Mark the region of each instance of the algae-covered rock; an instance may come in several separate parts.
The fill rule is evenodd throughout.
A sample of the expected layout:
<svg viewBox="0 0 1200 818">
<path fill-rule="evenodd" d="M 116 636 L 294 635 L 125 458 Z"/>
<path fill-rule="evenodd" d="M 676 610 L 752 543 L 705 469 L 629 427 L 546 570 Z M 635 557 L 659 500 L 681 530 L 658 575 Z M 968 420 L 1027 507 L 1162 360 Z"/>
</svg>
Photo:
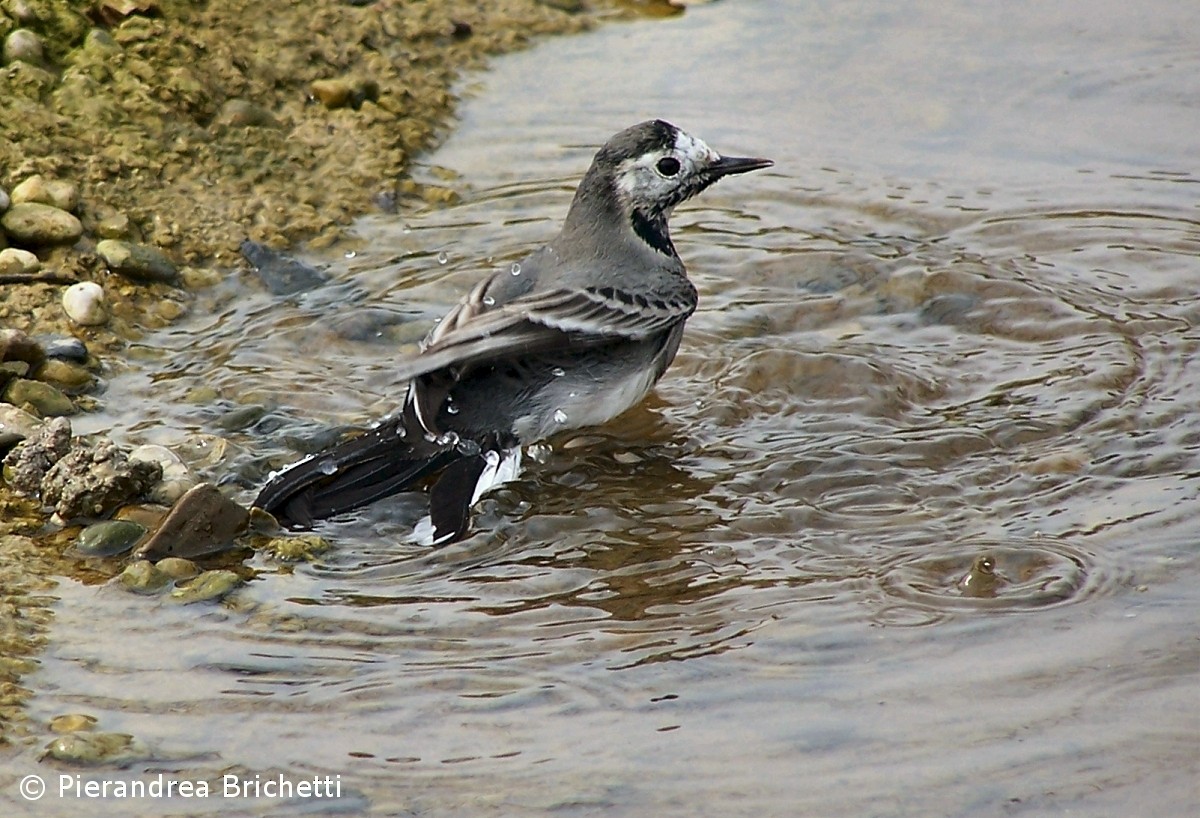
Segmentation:
<svg viewBox="0 0 1200 818">
<path fill-rule="evenodd" d="M 74 243 L 82 236 L 83 228 L 78 218 L 71 213 L 53 206 L 35 202 L 13 203 L 8 210 L 0 217 L 0 224 L 15 243 L 34 247 Z"/>
</svg>

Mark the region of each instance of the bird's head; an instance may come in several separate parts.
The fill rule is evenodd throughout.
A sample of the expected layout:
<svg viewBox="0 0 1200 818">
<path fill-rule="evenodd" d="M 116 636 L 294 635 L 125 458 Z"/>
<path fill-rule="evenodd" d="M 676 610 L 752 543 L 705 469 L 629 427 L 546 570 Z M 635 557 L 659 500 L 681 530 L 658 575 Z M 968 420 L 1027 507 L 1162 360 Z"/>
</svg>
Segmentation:
<svg viewBox="0 0 1200 818">
<path fill-rule="evenodd" d="M 774 163 L 767 159 L 722 156 L 701 140 L 663 120 L 650 120 L 633 126 L 613 136 L 597 153 L 588 175 L 596 181 L 603 179 L 605 194 L 614 197 L 619 208 L 629 219 L 635 232 L 655 250 L 675 256 L 667 228 L 667 220 L 675 206 L 701 192 L 724 176 L 770 167 Z"/>
</svg>

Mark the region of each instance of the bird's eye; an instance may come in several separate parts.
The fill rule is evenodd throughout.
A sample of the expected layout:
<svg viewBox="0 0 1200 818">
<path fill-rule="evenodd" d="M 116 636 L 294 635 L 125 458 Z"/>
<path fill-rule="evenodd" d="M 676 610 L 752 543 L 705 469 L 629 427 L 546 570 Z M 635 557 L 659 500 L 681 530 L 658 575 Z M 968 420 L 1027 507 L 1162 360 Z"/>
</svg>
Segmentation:
<svg viewBox="0 0 1200 818">
<path fill-rule="evenodd" d="M 668 156 L 659 160 L 656 166 L 659 173 L 666 177 L 671 177 L 677 174 L 681 167 L 679 160 L 673 157 Z"/>
</svg>

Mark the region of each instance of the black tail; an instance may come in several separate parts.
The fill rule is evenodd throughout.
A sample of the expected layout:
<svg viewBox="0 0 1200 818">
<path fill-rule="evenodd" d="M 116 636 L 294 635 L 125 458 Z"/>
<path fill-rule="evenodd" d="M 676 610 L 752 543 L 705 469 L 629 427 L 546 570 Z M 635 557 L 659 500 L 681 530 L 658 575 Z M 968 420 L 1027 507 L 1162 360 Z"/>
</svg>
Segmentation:
<svg viewBox="0 0 1200 818">
<path fill-rule="evenodd" d="M 260 493 L 254 504 L 272 514 L 281 524 L 290 528 L 309 528 L 314 521 L 354 509 L 413 487 L 421 479 L 442 469 L 465 456 L 458 449 L 419 439 L 409 441 L 403 418 L 394 418 L 367 432 L 289 467 L 271 479 Z"/>
</svg>

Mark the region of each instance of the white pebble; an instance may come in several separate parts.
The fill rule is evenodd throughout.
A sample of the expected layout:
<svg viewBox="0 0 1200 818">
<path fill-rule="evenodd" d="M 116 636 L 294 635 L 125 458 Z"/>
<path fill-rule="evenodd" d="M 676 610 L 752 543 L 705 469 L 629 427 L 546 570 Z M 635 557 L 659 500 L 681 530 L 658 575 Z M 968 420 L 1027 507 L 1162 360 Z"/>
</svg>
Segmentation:
<svg viewBox="0 0 1200 818">
<path fill-rule="evenodd" d="M 64 292 L 62 300 L 64 310 L 72 321 L 81 326 L 93 326 L 105 323 L 109 317 L 105 293 L 101 286 L 93 282 L 81 282 L 71 286 Z"/>
</svg>

